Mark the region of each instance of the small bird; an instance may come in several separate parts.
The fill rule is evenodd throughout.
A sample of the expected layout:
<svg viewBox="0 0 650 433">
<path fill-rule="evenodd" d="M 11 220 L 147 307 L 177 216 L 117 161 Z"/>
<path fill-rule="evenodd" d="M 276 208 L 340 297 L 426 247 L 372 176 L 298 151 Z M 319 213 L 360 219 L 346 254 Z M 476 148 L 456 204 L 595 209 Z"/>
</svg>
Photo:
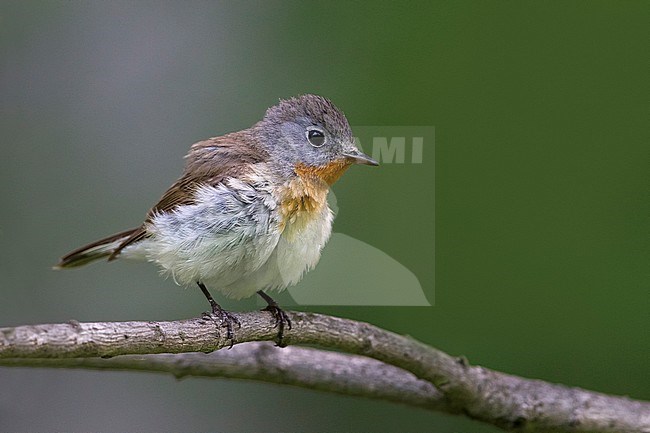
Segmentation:
<svg viewBox="0 0 650 433">
<path fill-rule="evenodd" d="M 217 290 L 227 297 L 237 299 L 259 294 L 268 304 L 265 310 L 273 315 L 278 332 L 278 344 L 281 344 L 284 327 L 292 328 L 290 318 L 265 291 L 282 290 L 300 281 L 304 273 L 315 266 L 331 233 L 333 214 L 326 201 L 329 188 L 352 164 L 379 165 L 375 160 L 361 152 L 355 145 L 350 126 L 344 114 L 328 99 L 310 94 L 284 100 L 267 110 L 263 119 L 250 128 L 194 143 L 187 154 L 184 172 L 149 212 L 141 225 L 94 242 L 69 253 L 56 265 L 56 269 L 77 267 L 102 258 L 112 261 L 118 258 L 146 260 L 157 264 L 164 276 L 171 276 L 180 286 L 197 284 L 210 304 L 212 313 L 227 330 L 227 340 L 234 341 L 233 325 L 240 325 L 236 317 L 222 308 L 212 297 L 207 286 Z"/>
</svg>

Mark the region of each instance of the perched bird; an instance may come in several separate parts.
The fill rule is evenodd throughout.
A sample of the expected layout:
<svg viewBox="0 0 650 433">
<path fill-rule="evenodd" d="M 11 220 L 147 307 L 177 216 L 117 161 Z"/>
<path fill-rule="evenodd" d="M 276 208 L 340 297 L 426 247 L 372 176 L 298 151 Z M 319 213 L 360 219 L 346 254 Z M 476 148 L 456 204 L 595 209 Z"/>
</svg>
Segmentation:
<svg viewBox="0 0 650 433">
<path fill-rule="evenodd" d="M 223 309 L 210 295 L 207 285 L 228 297 L 239 299 L 258 293 L 269 305 L 264 309 L 272 313 L 279 328 L 278 338 L 280 345 L 285 324 L 290 328 L 290 318 L 264 290 L 282 290 L 297 283 L 305 273 L 316 265 L 331 232 L 333 214 L 327 203 L 329 187 L 353 164 L 379 165 L 355 146 L 349 123 L 343 113 L 326 98 L 309 94 L 280 102 L 267 110 L 263 119 L 248 129 L 201 141 L 191 146 L 183 173 L 148 213 L 143 224 L 84 246 L 64 256 L 55 268 L 73 268 L 103 258 L 110 261 L 119 258 L 147 260 L 161 266 L 161 272 L 183 285 L 197 284 L 211 305 L 212 312 L 227 329 L 227 338 L 234 341 L 233 324 L 240 324 L 235 316 Z"/>
</svg>

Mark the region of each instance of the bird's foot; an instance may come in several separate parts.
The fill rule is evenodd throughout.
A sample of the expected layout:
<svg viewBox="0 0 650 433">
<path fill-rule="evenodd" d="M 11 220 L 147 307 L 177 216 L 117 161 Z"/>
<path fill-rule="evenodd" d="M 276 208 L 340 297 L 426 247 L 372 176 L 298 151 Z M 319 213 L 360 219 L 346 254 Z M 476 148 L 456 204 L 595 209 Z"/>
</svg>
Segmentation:
<svg viewBox="0 0 650 433">
<path fill-rule="evenodd" d="M 203 317 L 214 321 L 219 320 L 219 326 L 226 328 L 226 341 L 230 341 L 229 349 L 233 347 L 234 343 L 234 324 L 241 328 L 241 324 L 238 318 L 233 314 L 225 310 L 218 306 L 217 307 L 213 306 L 212 311 L 203 313 Z"/>
<path fill-rule="evenodd" d="M 285 311 L 279 307 L 279 306 L 272 298 L 261 291 L 257 293 L 266 301 L 268 305 L 260 311 L 269 311 L 272 315 L 275 321 L 274 327 L 278 328 L 277 343 L 276 345 L 280 347 L 284 347 L 287 346 L 283 344 L 283 338 L 285 326 L 290 330 L 292 328 L 292 324 L 291 320 Z"/>
</svg>

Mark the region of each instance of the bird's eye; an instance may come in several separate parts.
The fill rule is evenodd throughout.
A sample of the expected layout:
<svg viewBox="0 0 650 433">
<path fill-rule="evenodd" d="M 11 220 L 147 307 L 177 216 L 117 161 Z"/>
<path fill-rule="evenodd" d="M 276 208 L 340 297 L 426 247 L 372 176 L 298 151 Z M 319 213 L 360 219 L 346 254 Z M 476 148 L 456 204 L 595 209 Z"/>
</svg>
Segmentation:
<svg viewBox="0 0 650 433">
<path fill-rule="evenodd" d="M 317 147 L 321 147 L 325 144 L 326 140 L 325 134 L 319 129 L 312 128 L 307 131 L 307 136 L 308 140 L 312 146 Z"/>
</svg>

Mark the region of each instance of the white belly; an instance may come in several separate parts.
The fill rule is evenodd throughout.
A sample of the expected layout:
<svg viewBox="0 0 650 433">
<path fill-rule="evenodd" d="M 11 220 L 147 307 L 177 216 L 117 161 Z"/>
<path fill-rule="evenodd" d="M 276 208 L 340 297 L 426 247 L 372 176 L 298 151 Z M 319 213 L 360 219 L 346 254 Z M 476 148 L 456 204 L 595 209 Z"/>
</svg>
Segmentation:
<svg viewBox="0 0 650 433">
<path fill-rule="evenodd" d="M 164 275 L 171 276 L 177 284 L 192 285 L 199 281 L 229 297 L 238 299 L 251 296 L 259 290 L 281 290 L 300 281 L 304 273 L 314 267 L 319 260 L 321 251 L 330 236 L 333 219 L 333 214 L 326 204 L 317 211 L 299 214 L 282 223 L 276 201 L 269 197 L 247 202 L 241 198 L 246 188 L 237 184 L 230 184 L 230 190 L 223 187 L 206 187 L 200 190 L 196 204 L 185 206 L 180 210 L 156 216 L 149 229 L 151 235 L 142 241 L 124 249 L 120 257 L 131 258 L 144 258 L 159 265 Z M 235 195 L 232 191 L 235 186 L 239 187 Z"/>
<path fill-rule="evenodd" d="M 296 284 L 302 279 L 304 273 L 314 268 L 319 261 L 322 249 L 330 237 L 333 219 L 333 215 L 329 207 L 325 206 L 319 214 L 308 221 L 295 221 L 286 225 L 279 238 L 275 248 L 264 265 L 254 272 L 240 278 L 225 286 L 219 284 L 218 280 L 206 280 L 206 284 L 220 291 L 227 296 L 238 299 L 251 296 L 259 290 L 275 290 L 279 291 Z"/>
</svg>

